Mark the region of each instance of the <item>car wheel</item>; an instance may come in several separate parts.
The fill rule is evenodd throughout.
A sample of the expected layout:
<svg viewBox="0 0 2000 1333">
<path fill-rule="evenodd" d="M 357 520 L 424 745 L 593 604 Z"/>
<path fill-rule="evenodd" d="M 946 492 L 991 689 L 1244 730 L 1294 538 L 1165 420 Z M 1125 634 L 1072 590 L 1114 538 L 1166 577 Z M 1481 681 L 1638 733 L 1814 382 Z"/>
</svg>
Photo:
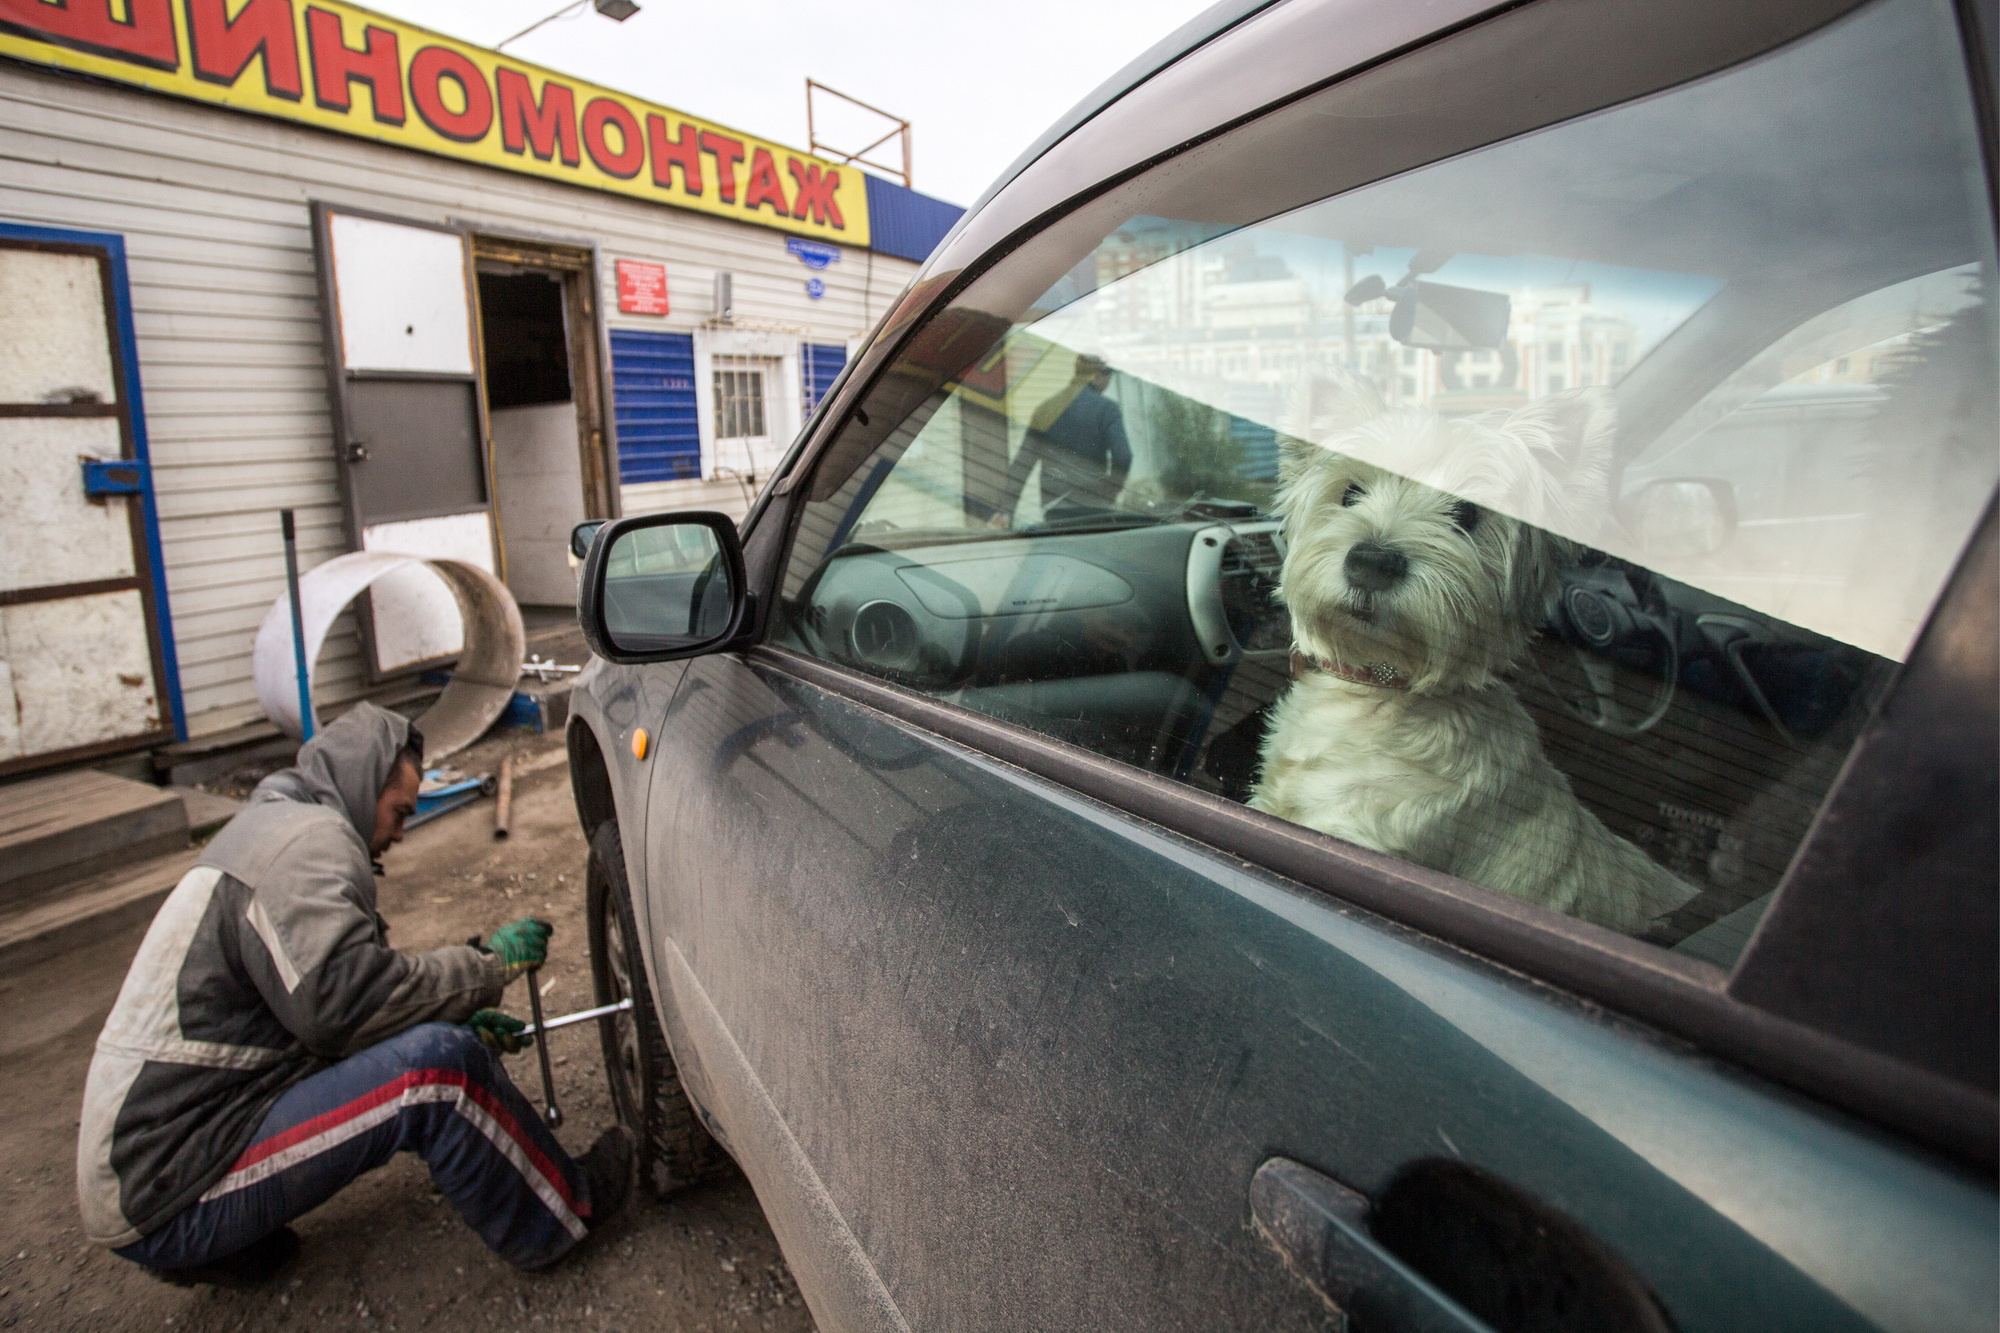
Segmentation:
<svg viewBox="0 0 2000 1333">
<path fill-rule="evenodd" d="M 656 1197 L 664 1198 L 730 1169 L 727 1154 L 702 1125 L 700 1114 L 683 1089 L 674 1060 L 660 1028 L 641 954 L 619 830 L 614 820 L 603 823 L 592 839 L 587 892 L 587 917 L 596 1003 L 604 1006 L 630 997 L 632 1010 L 598 1020 L 607 1076 L 617 1117 L 639 1140 L 641 1179 Z"/>
</svg>

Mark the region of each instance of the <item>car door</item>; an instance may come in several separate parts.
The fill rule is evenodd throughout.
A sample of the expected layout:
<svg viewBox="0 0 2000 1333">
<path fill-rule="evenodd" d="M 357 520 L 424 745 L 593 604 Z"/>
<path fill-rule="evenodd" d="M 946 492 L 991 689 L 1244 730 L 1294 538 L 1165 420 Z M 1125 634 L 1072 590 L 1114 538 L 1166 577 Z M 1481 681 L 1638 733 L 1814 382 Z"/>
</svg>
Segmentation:
<svg viewBox="0 0 2000 1333">
<path fill-rule="evenodd" d="M 1720 45 L 1641 41 L 1718 15 L 1672 2 L 1584 12 L 1541 0 L 1294 99 L 1053 213 L 1031 234 L 954 272 L 948 250 L 927 307 L 870 350 L 747 529 L 758 643 L 691 662 L 658 724 L 643 839 L 647 925 L 679 1061 L 761 1198 L 825 1328 L 1978 1329 L 1993 1325 L 1993 621 L 1992 220 L 1955 12 L 1930 0 L 1886 0 Z M 1288 555 L 1374 488 L 1425 502 L 1424 578 L 1472 568 L 1454 540 L 1546 560 L 1540 598 L 1393 613 L 1471 656 L 1438 669 L 1528 737 L 1490 796 L 1429 842 L 1372 847 L 1267 813 L 1284 701 L 1340 667 L 1294 659 L 1314 569 Z M 1497 860 L 1453 860 L 1505 823 L 1580 836 L 1674 900 L 1624 928 Z M 1746 428 L 1827 383 L 1876 407 L 1825 450 Z M 1355 689 L 1422 690 L 1416 666 L 1359 661 Z M 1299 483 L 1331 453 L 1365 473 L 1313 500 Z M 1146 96 L 1196 98 L 1205 67 L 1191 60 Z M 1316 810 L 1345 808 L 1363 746 Z M 1583 50 L 1622 52 L 1616 70 L 1575 68 Z M 1215 59 L 1255 55 L 1256 22 Z"/>
</svg>

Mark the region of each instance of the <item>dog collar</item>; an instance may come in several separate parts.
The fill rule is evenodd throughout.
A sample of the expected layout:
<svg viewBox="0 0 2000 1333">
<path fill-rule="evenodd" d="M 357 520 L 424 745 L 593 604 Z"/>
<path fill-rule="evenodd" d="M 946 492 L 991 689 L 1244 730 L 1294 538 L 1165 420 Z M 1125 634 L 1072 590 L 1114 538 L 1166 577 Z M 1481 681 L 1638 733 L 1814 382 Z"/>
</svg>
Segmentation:
<svg viewBox="0 0 2000 1333">
<path fill-rule="evenodd" d="M 1385 663 L 1371 663 L 1363 667 L 1355 667 L 1319 658 L 1309 657 L 1295 650 L 1291 653 L 1291 675 L 1294 680 L 1309 671 L 1324 673 L 1355 683 L 1388 689 L 1408 690 L 1411 683 L 1409 676 Z"/>
</svg>

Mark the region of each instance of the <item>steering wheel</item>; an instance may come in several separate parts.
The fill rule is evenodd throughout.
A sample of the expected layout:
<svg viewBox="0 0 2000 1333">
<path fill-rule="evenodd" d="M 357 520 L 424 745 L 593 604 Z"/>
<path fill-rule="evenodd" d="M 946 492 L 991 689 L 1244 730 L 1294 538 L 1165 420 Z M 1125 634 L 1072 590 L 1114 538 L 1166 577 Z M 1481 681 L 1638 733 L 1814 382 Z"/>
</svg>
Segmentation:
<svg viewBox="0 0 2000 1333">
<path fill-rule="evenodd" d="M 1598 730 L 1621 736 L 1637 736 L 1652 730 L 1665 716 L 1674 701 L 1682 664 L 1677 621 L 1672 614 L 1647 607 L 1623 570 L 1607 565 L 1584 571 L 1563 585 L 1556 612 L 1561 638 L 1586 688 L 1583 693 L 1565 689 L 1542 668 L 1550 692 L 1575 716 Z M 1651 653 L 1645 665 L 1657 672 L 1657 684 L 1644 709 L 1635 710 L 1620 698 L 1621 657 L 1636 656 L 1642 646 Z"/>
</svg>

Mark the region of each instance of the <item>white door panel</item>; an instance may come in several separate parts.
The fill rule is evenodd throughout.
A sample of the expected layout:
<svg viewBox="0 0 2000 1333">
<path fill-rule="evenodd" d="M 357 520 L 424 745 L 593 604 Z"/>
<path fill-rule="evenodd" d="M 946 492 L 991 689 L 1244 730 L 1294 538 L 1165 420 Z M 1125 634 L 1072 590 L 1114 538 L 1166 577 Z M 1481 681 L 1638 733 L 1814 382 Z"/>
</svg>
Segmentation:
<svg viewBox="0 0 2000 1333">
<path fill-rule="evenodd" d="M 0 403 L 113 402 L 116 394 L 98 258 L 90 255 L 8 248 L 0 249 Z"/>
<path fill-rule="evenodd" d="M 156 730 L 162 725 L 162 711 L 154 685 L 148 625 L 141 592 L 131 589 L 85 596 L 0 607 L 0 648 L 11 669 L 17 752 L 0 756 L 5 759 L 93 745 Z"/>
<path fill-rule="evenodd" d="M 475 368 L 463 238 L 454 233 L 337 213 L 330 218 L 333 265 L 340 298 L 339 320 L 344 368 L 351 370 L 472 374 Z"/>
<path fill-rule="evenodd" d="M 83 493 L 79 467 L 81 458 L 118 459 L 121 449 L 119 422 L 114 418 L 23 418 L 0 418 L 0 495 L 6 496 L 5 521 L 0 523 L 0 591 L 128 577 L 137 572 L 126 497 L 107 497 L 93 501 Z"/>
</svg>

